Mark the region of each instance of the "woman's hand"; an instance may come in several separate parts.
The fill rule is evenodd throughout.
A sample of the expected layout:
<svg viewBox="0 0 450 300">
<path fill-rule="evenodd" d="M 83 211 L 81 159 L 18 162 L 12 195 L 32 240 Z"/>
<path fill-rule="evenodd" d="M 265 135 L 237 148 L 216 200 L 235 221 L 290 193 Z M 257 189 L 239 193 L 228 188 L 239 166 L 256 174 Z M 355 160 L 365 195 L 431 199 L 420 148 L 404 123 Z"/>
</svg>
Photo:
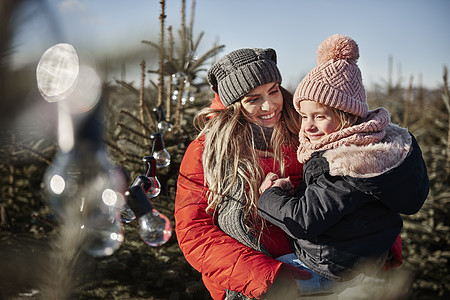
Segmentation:
<svg viewBox="0 0 450 300">
<path fill-rule="evenodd" d="M 293 194 L 294 192 L 294 186 L 290 180 L 289 177 L 285 178 L 279 178 L 275 173 L 269 172 L 266 176 L 261 185 L 259 189 L 260 194 L 262 194 L 267 188 L 275 186 L 282 188 L 285 192 L 289 194 Z"/>
<path fill-rule="evenodd" d="M 289 264 L 283 263 L 274 282 L 267 292 L 261 297 L 268 300 L 275 299 L 281 299 L 286 300 L 295 299 L 301 296 L 301 292 L 295 280 L 308 280 L 311 276 L 310 272 L 300 270 L 300 269 Z"/>
<path fill-rule="evenodd" d="M 273 185 L 274 181 L 278 179 L 279 177 L 275 173 L 271 172 L 269 172 L 266 176 L 261 185 L 259 189 L 260 194 L 262 194 L 265 190 Z"/>
</svg>

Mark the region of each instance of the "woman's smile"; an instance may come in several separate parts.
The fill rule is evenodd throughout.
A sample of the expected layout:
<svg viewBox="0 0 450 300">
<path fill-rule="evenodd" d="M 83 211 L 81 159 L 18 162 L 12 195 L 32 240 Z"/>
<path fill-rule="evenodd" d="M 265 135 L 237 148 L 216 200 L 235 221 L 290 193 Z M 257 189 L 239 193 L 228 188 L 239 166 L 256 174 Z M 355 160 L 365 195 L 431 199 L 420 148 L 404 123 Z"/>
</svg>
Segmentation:
<svg viewBox="0 0 450 300">
<path fill-rule="evenodd" d="M 270 119 L 274 117 L 276 112 L 274 110 L 274 112 L 268 115 L 261 115 L 260 118 L 266 120 Z"/>
</svg>

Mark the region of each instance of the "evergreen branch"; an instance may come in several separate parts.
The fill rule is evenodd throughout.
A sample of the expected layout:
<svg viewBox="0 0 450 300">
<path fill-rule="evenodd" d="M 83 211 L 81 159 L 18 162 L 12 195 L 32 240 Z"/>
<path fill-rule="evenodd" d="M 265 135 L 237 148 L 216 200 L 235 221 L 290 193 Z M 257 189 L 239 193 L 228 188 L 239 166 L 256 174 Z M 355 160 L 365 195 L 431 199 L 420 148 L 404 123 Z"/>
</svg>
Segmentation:
<svg viewBox="0 0 450 300">
<path fill-rule="evenodd" d="M 144 139 L 149 138 L 147 137 L 141 133 L 135 130 L 120 122 L 117 122 L 116 125 L 136 135 L 137 136 L 138 136 Z"/>
<path fill-rule="evenodd" d="M 136 140 L 134 140 L 128 137 L 122 136 L 121 137 L 120 135 L 119 140 L 125 141 L 131 144 L 144 151 L 145 152 L 147 152 L 147 147 L 143 147 L 140 143 L 136 142 Z M 129 156 L 136 158 L 141 156 L 135 154 L 129 153 Z"/>
<path fill-rule="evenodd" d="M 200 43 L 202 38 L 204 35 L 204 31 L 202 31 L 199 35 L 196 42 L 195 41 L 194 48 L 195 50 L 198 49 Z"/>
<path fill-rule="evenodd" d="M 204 64 L 206 60 L 207 60 L 215 55 L 222 50 L 225 46 L 226 45 L 220 45 L 214 47 L 205 53 L 205 54 L 198 58 L 198 60 L 192 65 L 190 69 L 193 70 L 194 70 L 198 67 Z"/>
<path fill-rule="evenodd" d="M 46 157 L 41 153 L 40 152 L 29 147 L 25 145 L 21 144 L 17 144 L 15 145 L 22 149 L 23 149 L 31 153 L 41 160 L 48 164 L 49 165 L 51 164 L 51 160 Z"/>
<path fill-rule="evenodd" d="M 121 148 L 113 144 L 108 141 L 104 140 L 104 144 L 108 147 L 112 149 L 113 151 L 117 152 L 123 156 L 125 157 L 129 154 L 121 150 Z"/>
<path fill-rule="evenodd" d="M 157 85 L 153 80 L 149 80 L 149 83 L 154 87 L 152 88 L 157 88 Z"/>
<path fill-rule="evenodd" d="M 125 163 L 140 164 L 142 163 L 142 158 L 137 156 L 135 158 L 138 160 L 130 159 L 126 158 L 123 162 Z"/>
<path fill-rule="evenodd" d="M 141 43 L 146 44 L 147 44 L 153 47 L 158 51 L 160 55 L 163 55 L 164 53 L 164 49 L 161 48 L 160 45 L 157 44 L 151 41 L 143 40 L 142 39 Z"/>
<path fill-rule="evenodd" d="M 443 86 L 442 99 L 446 108 L 450 115 L 450 99 L 448 85 L 448 70 L 446 66 L 444 66 L 443 83 L 444 84 Z"/>
<path fill-rule="evenodd" d="M 126 82 L 121 80 L 117 80 L 116 78 L 115 82 L 119 84 L 126 88 L 138 96 L 139 96 L 139 90 L 132 86 L 132 84 Z"/>
<path fill-rule="evenodd" d="M 133 115 L 129 112 L 125 110 L 121 110 L 120 113 L 128 116 L 134 120 L 134 121 L 138 123 L 138 125 L 142 127 L 142 128 L 148 132 L 151 132 L 151 129 L 144 124 L 140 119 Z M 147 135 L 143 134 L 141 135 L 145 136 Z"/>
<path fill-rule="evenodd" d="M 152 129 L 153 127 L 155 132 L 157 129 L 157 122 L 154 118 L 151 112 L 149 107 L 148 107 L 147 103 L 144 103 L 144 110 L 149 119 L 152 124 Z"/>
</svg>

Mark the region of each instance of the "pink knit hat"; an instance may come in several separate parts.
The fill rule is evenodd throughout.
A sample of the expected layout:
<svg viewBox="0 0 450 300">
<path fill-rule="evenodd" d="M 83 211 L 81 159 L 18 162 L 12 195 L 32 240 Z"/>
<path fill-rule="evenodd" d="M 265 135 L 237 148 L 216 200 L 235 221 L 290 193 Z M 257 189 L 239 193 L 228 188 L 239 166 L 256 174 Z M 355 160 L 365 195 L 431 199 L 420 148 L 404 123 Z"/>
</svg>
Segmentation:
<svg viewBox="0 0 450 300">
<path fill-rule="evenodd" d="M 361 73 L 357 63 L 359 56 L 359 50 L 358 46 L 354 40 L 346 36 L 336 34 L 329 37 L 319 45 L 317 53 L 317 66 L 309 72 L 306 76 L 300 83 L 295 91 L 293 100 L 295 108 L 299 111 L 299 105 L 302 100 L 311 100 L 352 114 L 361 117 L 366 117 L 368 110 L 364 86 L 363 86 Z"/>
</svg>

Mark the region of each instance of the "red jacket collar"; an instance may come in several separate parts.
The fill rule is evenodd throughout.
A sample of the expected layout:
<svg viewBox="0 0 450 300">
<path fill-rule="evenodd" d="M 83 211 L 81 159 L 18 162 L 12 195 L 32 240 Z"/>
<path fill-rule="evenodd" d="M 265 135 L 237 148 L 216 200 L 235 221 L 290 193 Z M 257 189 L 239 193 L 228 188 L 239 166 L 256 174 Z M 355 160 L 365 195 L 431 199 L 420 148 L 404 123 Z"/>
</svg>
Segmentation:
<svg viewBox="0 0 450 300">
<path fill-rule="evenodd" d="M 210 106 L 211 109 L 216 109 L 220 110 L 225 108 L 225 107 L 222 103 L 220 99 L 218 94 L 216 93 L 215 92 L 215 96 Z"/>
</svg>

